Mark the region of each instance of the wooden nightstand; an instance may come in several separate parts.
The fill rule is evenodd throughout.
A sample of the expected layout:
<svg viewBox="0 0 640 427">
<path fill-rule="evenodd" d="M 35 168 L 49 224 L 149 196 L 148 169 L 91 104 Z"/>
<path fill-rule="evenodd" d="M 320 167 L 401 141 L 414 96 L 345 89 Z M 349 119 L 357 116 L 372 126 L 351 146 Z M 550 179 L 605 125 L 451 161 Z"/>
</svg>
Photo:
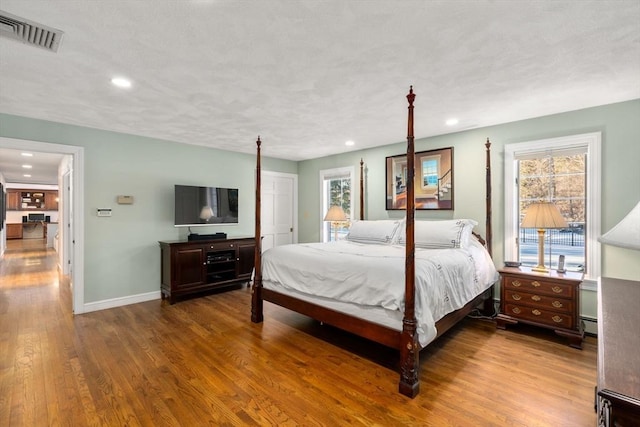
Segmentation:
<svg viewBox="0 0 640 427">
<path fill-rule="evenodd" d="M 579 286 L 583 279 L 583 273 L 572 272 L 558 273 L 553 270 L 547 273 L 537 273 L 526 267 L 514 268 L 506 267 L 499 270 L 501 277 L 501 289 L 500 312 L 496 319 L 497 328 L 506 329 L 506 325 L 521 322 L 554 330 L 559 335 L 567 338 L 571 347 L 581 349 L 584 335 L 584 326 L 579 317 L 580 299 Z"/>
</svg>

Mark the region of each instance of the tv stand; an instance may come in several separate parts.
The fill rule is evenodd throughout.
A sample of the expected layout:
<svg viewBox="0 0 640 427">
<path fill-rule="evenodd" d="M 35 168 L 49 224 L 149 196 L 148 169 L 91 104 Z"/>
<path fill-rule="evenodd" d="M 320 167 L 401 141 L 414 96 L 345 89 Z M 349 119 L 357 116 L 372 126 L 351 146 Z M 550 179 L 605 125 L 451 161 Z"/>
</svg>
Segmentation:
<svg viewBox="0 0 640 427">
<path fill-rule="evenodd" d="M 168 298 L 170 304 L 175 303 L 177 298 L 187 295 L 249 282 L 254 267 L 255 243 L 254 238 L 225 239 L 204 240 L 171 242 L 160 241 L 161 253 L 161 287 L 162 299 Z"/>
</svg>

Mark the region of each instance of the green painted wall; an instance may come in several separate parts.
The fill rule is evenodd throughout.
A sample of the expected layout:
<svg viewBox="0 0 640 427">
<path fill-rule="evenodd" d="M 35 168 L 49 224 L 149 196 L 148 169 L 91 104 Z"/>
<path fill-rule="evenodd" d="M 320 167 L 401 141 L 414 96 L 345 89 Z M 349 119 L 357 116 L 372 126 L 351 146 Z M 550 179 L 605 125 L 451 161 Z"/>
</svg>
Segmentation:
<svg viewBox="0 0 640 427">
<path fill-rule="evenodd" d="M 505 144 L 600 131 L 602 136 L 602 233 L 606 232 L 627 214 L 640 199 L 640 100 L 619 103 L 445 135 L 415 140 L 416 151 L 454 146 L 455 190 L 455 211 L 417 211 L 416 218 L 474 218 L 480 223 L 479 229 L 484 234 L 485 203 L 484 166 L 484 143 L 488 136 L 492 142 L 493 230 L 493 252 L 496 265 L 501 266 L 504 260 L 503 230 L 504 218 L 504 178 L 503 153 Z M 406 129 L 400 128 L 398 132 L 400 143 L 333 156 L 300 162 L 299 167 L 299 242 L 319 241 L 320 202 L 319 191 L 319 170 L 352 165 L 358 172 L 360 159 L 365 159 L 365 219 L 380 219 L 402 217 L 403 212 L 385 211 L 385 157 L 406 153 Z M 640 281 L 640 252 L 602 245 L 602 275 Z M 597 300 L 595 292 L 582 291 L 581 314 L 588 318 L 597 318 Z M 415 133 L 420 135 L 420 121 L 428 121 L 428 103 L 422 104 L 417 96 L 415 111 Z M 595 326 L 587 324 L 587 331 L 595 333 Z M 355 201 L 359 193 L 356 185 Z"/>
<path fill-rule="evenodd" d="M 160 261 L 158 241 L 186 239 L 188 229 L 173 227 L 173 193 L 175 184 L 229 187 L 239 188 L 239 225 L 195 227 L 192 232 L 203 233 L 222 231 L 231 236 L 254 236 L 255 190 L 255 156 L 172 142 L 87 128 L 0 114 L 0 136 L 12 138 L 85 147 L 85 192 L 84 196 L 85 218 L 85 303 L 158 291 L 160 283 Z M 262 169 L 297 174 L 297 163 L 264 157 Z M 134 195 L 134 205 L 118 205 L 115 198 L 119 195 Z M 96 208 L 112 208 L 112 217 L 97 217 Z M 245 141 L 254 149 L 255 141 Z"/>
<path fill-rule="evenodd" d="M 480 230 L 484 233 L 485 202 L 484 167 L 484 143 L 488 136 L 492 143 L 492 164 L 494 257 L 498 266 L 503 263 L 504 181 L 503 152 L 505 144 L 600 131 L 602 136 L 602 231 L 607 231 L 628 213 L 640 199 L 640 100 L 630 101 L 445 135 L 415 140 L 416 151 L 454 146 L 455 190 L 455 211 L 416 211 L 417 218 L 473 218 L 480 222 Z M 299 242 L 318 241 L 320 215 L 319 170 L 352 165 L 358 171 L 361 157 L 365 163 L 365 217 L 369 219 L 384 219 L 404 216 L 402 212 L 385 210 L 385 157 L 406 152 L 406 141 L 394 144 L 299 162 L 299 191 Z M 632 251 L 603 246 L 603 275 L 640 280 L 640 253 Z M 429 120 L 427 113 L 422 113 L 419 97 L 417 99 L 415 133 L 420 135 L 420 120 Z M 401 138 L 406 129 L 397 130 Z"/>
</svg>

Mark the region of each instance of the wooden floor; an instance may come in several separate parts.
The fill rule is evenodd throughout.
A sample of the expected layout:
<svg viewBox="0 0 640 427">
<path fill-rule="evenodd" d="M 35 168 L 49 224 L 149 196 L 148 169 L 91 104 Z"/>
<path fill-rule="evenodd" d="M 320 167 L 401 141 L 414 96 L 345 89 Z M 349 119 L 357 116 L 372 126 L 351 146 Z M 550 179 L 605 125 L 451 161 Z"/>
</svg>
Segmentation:
<svg viewBox="0 0 640 427">
<path fill-rule="evenodd" d="M 0 268 L 0 426 L 110 426 L 335 425 L 390 426 L 413 425 L 436 426 L 595 426 L 593 395 L 596 378 L 596 339 L 587 338 L 582 351 L 570 348 L 554 333 L 521 326 L 498 332 L 492 322 L 468 318 L 421 353 L 421 392 L 413 401 L 398 394 L 397 354 L 391 350 L 317 323 L 305 317 L 266 303 L 264 324 L 250 323 L 249 290 L 245 287 L 167 305 L 160 300 L 72 316 L 69 285 L 56 274 L 54 251 L 45 249 L 43 241 L 10 241 Z"/>
</svg>

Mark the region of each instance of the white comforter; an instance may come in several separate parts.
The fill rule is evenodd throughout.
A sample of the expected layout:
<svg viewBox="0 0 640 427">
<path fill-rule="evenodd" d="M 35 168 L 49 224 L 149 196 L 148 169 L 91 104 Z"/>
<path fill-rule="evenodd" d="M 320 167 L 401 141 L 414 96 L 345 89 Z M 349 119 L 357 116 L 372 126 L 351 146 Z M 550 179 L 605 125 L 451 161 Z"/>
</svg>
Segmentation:
<svg viewBox="0 0 640 427">
<path fill-rule="evenodd" d="M 290 290 L 334 300 L 366 306 L 380 307 L 401 313 L 404 309 L 404 290 L 405 246 L 392 245 L 362 244 L 344 241 L 332 243 L 314 243 L 278 246 L 263 253 L 262 273 L 264 282 Z M 486 250 L 475 239 L 468 249 L 416 249 L 415 256 L 416 283 L 415 306 L 420 342 L 424 346 L 436 336 L 435 322 L 450 312 L 458 309 L 492 285 L 498 278 L 498 274 Z"/>
</svg>

